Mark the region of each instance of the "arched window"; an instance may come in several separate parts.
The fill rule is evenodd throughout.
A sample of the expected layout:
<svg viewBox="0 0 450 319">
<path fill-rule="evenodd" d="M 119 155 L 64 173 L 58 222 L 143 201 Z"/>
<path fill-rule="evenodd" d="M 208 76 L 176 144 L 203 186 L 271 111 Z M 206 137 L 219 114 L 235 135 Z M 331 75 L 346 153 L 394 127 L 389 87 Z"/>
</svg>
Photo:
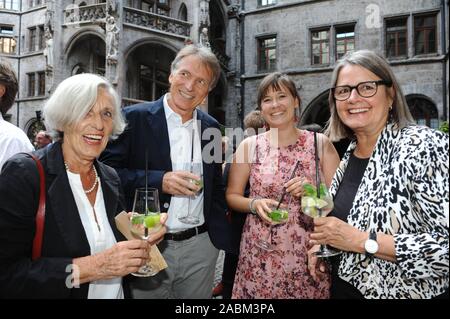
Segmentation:
<svg viewBox="0 0 450 319">
<path fill-rule="evenodd" d="M 27 122 L 25 126 L 26 128 L 26 132 L 27 136 L 32 144 L 34 145 L 34 141 L 35 137 L 39 131 L 44 130 L 46 130 L 46 128 L 43 121 L 41 117 L 41 111 L 36 111 L 36 117 L 31 119 Z"/>
<path fill-rule="evenodd" d="M 435 105 L 430 99 L 425 96 L 421 95 L 412 94 L 407 96 L 406 99 L 411 113 L 414 118 L 419 125 L 425 125 L 432 128 L 437 129 L 439 126 L 439 122 L 438 113 L 437 109 Z"/>
<path fill-rule="evenodd" d="M 179 10 L 178 15 L 178 19 L 180 20 L 187 21 L 188 16 L 187 13 L 187 8 L 185 4 L 183 3 L 182 3 Z"/>
<path fill-rule="evenodd" d="M 329 91 L 327 90 L 317 96 L 305 107 L 300 108 L 302 114 L 300 120 L 300 125 L 305 125 L 314 123 L 318 124 L 323 128 L 328 120 L 330 116 L 328 101 L 328 97 Z"/>
<path fill-rule="evenodd" d="M 300 127 L 303 128 L 310 124 L 318 124 L 324 129 L 330 117 L 329 103 L 328 102 L 329 90 L 325 90 L 315 98 L 306 106 L 302 112 L 300 119 Z M 335 148 L 338 153 L 340 158 L 342 158 L 349 144 L 350 140 L 346 138 L 339 141 L 333 143 Z"/>
</svg>

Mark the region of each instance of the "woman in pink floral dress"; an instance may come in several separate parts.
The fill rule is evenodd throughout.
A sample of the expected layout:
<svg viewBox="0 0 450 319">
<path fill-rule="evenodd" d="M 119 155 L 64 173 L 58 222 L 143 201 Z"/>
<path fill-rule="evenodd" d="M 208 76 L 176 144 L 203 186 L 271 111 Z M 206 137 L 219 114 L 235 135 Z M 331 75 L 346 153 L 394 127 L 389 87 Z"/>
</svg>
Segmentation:
<svg viewBox="0 0 450 319">
<path fill-rule="evenodd" d="M 249 138 L 243 141 L 236 152 L 230 171 L 227 193 L 227 202 L 231 209 L 245 213 L 251 213 L 246 220 L 241 241 L 239 261 L 233 289 L 232 298 L 246 299 L 255 298 L 329 298 L 329 279 L 326 275 L 320 281 L 314 281 L 307 270 L 307 252 L 309 248 L 309 235 L 313 228 L 312 219 L 301 212 L 300 200 L 304 179 L 315 171 L 314 156 L 314 142 L 313 133 L 296 128 L 297 117 L 296 113 L 300 106 L 300 100 L 294 82 L 286 75 L 272 72 L 261 81 L 258 93 L 258 104 L 264 118 L 270 128 L 266 133 Z M 338 154 L 327 138 L 319 133 L 319 145 L 324 145 L 319 149 L 320 163 L 325 179 L 329 185 L 339 162 Z M 282 203 L 289 211 L 289 218 L 286 223 L 275 225 L 267 214 L 277 205 L 283 191 L 284 186 L 287 192 Z M 267 238 L 276 249 L 272 251 L 261 249 L 257 244 L 258 240 Z M 250 198 L 244 197 L 245 184 L 250 181 Z M 299 162 L 294 178 L 290 179 L 298 160 Z"/>
</svg>

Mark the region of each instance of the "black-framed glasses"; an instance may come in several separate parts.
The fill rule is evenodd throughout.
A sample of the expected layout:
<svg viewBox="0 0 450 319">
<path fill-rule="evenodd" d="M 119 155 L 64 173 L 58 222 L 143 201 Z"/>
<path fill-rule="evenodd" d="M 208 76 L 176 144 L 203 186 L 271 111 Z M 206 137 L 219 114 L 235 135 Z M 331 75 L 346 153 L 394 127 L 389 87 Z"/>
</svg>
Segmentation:
<svg viewBox="0 0 450 319">
<path fill-rule="evenodd" d="M 362 97 L 367 98 L 374 96 L 377 92 L 378 85 L 385 85 L 389 87 L 392 85 L 392 82 L 383 80 L 378 80 L 376 81 L 367 81 L 358 83 L 356 86 L 352 86 L 346 85 L 342 86 L 338 86 L 331 88 L 333 95 L 336 100 L 343 101 L 347 100 L 350 96 L 353 89 L 356 89 L 358 94 Z"/>
</svg>

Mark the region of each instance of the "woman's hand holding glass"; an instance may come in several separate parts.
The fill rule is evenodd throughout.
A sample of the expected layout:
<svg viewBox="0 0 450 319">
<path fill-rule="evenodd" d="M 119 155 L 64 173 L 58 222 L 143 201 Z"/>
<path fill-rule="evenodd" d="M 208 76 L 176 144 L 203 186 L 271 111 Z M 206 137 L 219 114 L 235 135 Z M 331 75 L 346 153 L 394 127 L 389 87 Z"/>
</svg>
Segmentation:
<svg viewBox="0 0 450 319">
<path fill-rule="evenodd" d="M 255 199 L 252 205 L 257 214 L 266 224 L 273 225 L 279 224 L 280 222 L 275 220 L 270 217 L 272 213 L 278 205 L 278 201 L 271 199 L 262 198 L 258 199 Z M 285 204 L 281 204 L 279 209 L 283 210 L 287 209 L 287 205 Z"/>
<path fill-rule="evenodd" d="M 322 244 L 326 244 L 342 251 L 351 251 L 361 253 L 365 252 L 362 245 L 368 237 L 368 233 L 362 231 L 343 221 L 338 218 L 331 216 L 332 217 L 314 218 L 314 232 L 310 234 L 310 245 Z"/>
<path fill-rule="evenodd" d="M 78 274 L 73 276 L 73 285 L 75 286 L 92 281 L 110 279 L 125 276 L 131 273 L 136 272 L 149 261 L 149 252 L 150 246 L 149 242 L 141 240 L 130 240 L 128 241 L 122 241 L 117 243 L 108 249 L 94 255 L 76 258 L 73 259 L 74 268 L 79 270 Z"/>
<path fill-rule="evenodd" d="M 303 185 L 303 192 L 301 201 L 302 213 L 315 219 L 327 216 L 332 210 L 335 205 L 326 185 L 321 181 L 324 181 L 323 175 L 321 171 L 318 171 L 316 177 L 307 180 L 312 180 L 315 182 L 305 182 Z M 315 252 L 315 255 L 321 257 L 331 257 L 339 254 L 342 252 L 335 249 L 327 247 L 327 244 L 323 244 L 318 252 Z"/>
<path fill-rule="evenodd" d="M 160 212 L 159 197 L 158 189 L 152 188 L 140 188 L 136 190 L 134 202 L 130 220 L 130 231 L 136 236 L 146 241 L 155 242 L 155 243 L 162 239 L 161 236 L 163 236 L 165 231 L 163 223 L 167 217 L 162 217 Z M 137 272 L 131 273 L 134 275 L 144 277 L 155 275 L 158 270 L 149 263 L 144 264 Z"/>
<path fill-rule="evenodd" d="M 128 241 L 123 241 L 119 242 L 110 248 L 99 254 L 97 262 L 97 269 L 102 272 L 104 279 L 108 279 L 127 275 L 134 272 L 138 272 L 139 268 L 147 263 L 149 259 L 149 253 L 150 245 L 148 242 L 140 240 L 132 240 Z"/>
<path fill-rule="evenodd" d="M 271 235 L 272 237 L 272 226 L 284 223 L 288 221 L 289 213 L 286 204 L 279 205 L 279 202 L 271 199 L 256 199 L 253 203 L 253 209 L 257 212 L 258 216 L 262 219 L 264 223 L 268 224 L 267 228 L 267 235 L 263 238 L 259 238 L 255 245 L 262 249 L 270 252 L 276 250 L 276 245 L 272 244 Z"/>
<path fill-rule="evenodd" d="M 156 245 L 160 243 L 163 239 L 166 232 L 167 232 L 167 227 L 166 229 L 165 222 L 166 222 L 168 217 L 167 213 L 160 213 L 159 216 L 159 227 L 152 232 L 148 232 L 148 238 L 145 240 L 151 245 Z M 128 215 L 129 219 L 131 220 L 133 216 L 133 212 L 129 212 Z"/>
</svg>

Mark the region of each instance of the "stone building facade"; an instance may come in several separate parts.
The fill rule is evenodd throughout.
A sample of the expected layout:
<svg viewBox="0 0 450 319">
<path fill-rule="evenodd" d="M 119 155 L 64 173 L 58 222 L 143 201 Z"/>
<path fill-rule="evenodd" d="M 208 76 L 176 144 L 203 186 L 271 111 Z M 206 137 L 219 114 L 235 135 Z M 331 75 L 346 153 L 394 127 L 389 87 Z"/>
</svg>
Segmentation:
<svg viewBox="0 0 450 319">
<path fill-rule="evenodd" d="M 199 42 L 210 47 L 219 59 L 223 70 L 218 85 L 210 94 L 207 102 L 202 107 L 221 121 L 225 123 L 223 102 L 227 84 L 228 58 L 225 52 L 226 45 L 227 1 L 211 0 L 195 0 L 191 1 L 171 0 L 109 0 L 105 1 L 39 0 L 0 0 L 0 42 L 1 46 L 0 57 L 9 60 L 16 70 L 20 81 L 20 89 L 16 104 L 7 116 L 11 122 L 25 130 L 31 138 L 41 124 L 39 112 L 57 84 L 69 76 L 85 72 L 97 73 L 106 77 L 113 83 L 122 98 L 123 107 L 140 101 L 157 99 L 169 88 L 168 78 L 170 71 L 170 64 L 176 54 L 186 43 Z"/>
<path fill-rule="evenodd" d="M 228 36 L 227 41 L 230 58 L 230 69 L 228 97 L 226 111 L 227 125 L 234 126 L 240 124 L 244 115 L 256 106 L 257 87 L 261 79 L 270 71 L 279 71 L 288 73 L 295 81 L 302 99 L 302 112 L 301 124 L 316 123 L 323 125 L 329 116 L 327 97 L 332 71 L 336 60 L 348 51 L 362 49 L 373 50 L 388 58 L 403 89 L 414 117 L 420 123 L 435 127 L 442 121 L 449 119 L 448 28 L 448 0 L 417 1 L 413 0 L 388 1 L 382 0 L 361 1 L 349 0 L 235 0 L 229 8 Z"/>
<path fill-rule="evenodd" d="M 332 70 L 336 60 L 346 52 L 361 49 L 375 50 L 389 59 L 406 95 L 413 114 L 418 122 L 434 127 L 449 118 L 448 71 L 448 0 L 357 1 L 353 0 L 95 0 L 0 0 L 0 57 L 11 61 L 19 76 L 20 89 L 16 105 L 9 113 L 10 121 L 29 133 L 30 139 L 41 123 L 39 112 L 53 90 L 65 78 L 76 73 L 91 72 L 106 76 L 115 86 L 122 98 L 123 107 L 139 101 L 156 99 L 167 91 L 170 63 L 179 49 L 189 42 L 199 42 L 211 48 L 221 62 L 222 73 L 218 84 L 202 107 L 227 127 L 241 127 L 244 115 L 256 106 L 256 93 L 259 82 L 269 71 L 287 72 L 296 83 L 302 98 L 302 111 L 301 124 L 316 123 L 323 125 L 329 116 L 327 96 Z"/>
</svg>

